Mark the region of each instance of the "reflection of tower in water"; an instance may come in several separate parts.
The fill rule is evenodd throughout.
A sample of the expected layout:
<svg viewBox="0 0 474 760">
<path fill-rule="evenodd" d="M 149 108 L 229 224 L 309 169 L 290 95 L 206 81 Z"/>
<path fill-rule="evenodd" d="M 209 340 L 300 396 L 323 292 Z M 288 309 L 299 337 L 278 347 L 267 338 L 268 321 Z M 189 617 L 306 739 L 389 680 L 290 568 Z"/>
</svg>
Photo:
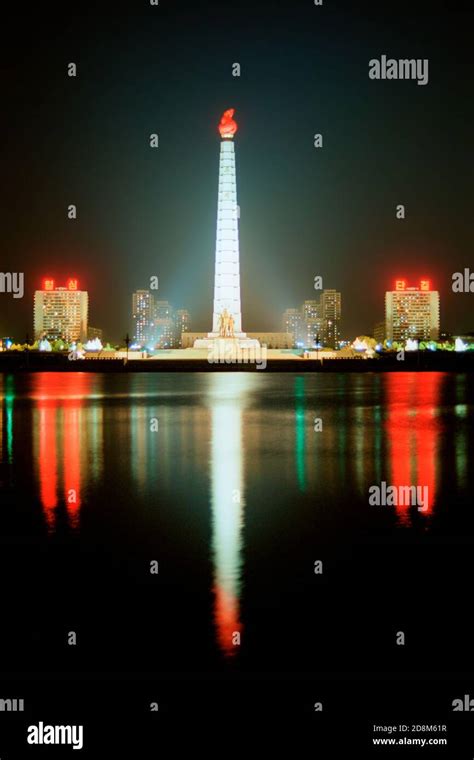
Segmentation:
<svg viewBox="0 0 474 760">
<path fill-rule="evenodd" d="M 243 526 L 244 490 L 242 440 L 242 410 L 240 406 L 239 389 L 246 381 L 243 375 L 234 379 L 238 387 L 227 388 L 222 381 L 229 385 L 229 378 L 224 374 L 213 376 L 217 386 L 225 390 L 222 396 L 217 390 L 211 414 L 212 433 L 211 450 L 212 549 L 214 566 L 214 618 L 219 649 L 227 657 L 235 656 L 238 652 L 242 627 L 240 620 L 242 530 Z"/>
</svg>

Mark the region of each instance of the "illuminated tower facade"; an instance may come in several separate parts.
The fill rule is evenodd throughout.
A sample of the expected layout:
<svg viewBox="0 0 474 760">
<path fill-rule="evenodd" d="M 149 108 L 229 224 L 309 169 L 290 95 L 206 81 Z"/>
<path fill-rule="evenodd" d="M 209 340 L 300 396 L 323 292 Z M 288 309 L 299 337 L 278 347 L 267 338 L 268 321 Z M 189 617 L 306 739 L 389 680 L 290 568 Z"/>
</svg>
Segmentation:
<svg viewBox="0 0 474 760">
<path fill-rule="evenodd" d="M 195 347 L 209 347 L 209 340 L 222 339 L 238 340 L 240 346 L 259 345 L 257 340 L 247 338 L 242 330 L 239 240 L 238 221 L 240 216 L 237 198 L 234 137 L 238 127 L 234 119 L 234 108 L 224 112 L 218 127 L 221 138 L 219 172 L 214 288 L 212 330 L 207 339 L 203 339 L 195 341 Z"/>
<path fill-rule="evenodd" d="M 221 138 L 219 172 L 215 265 L 213 317 L 212 333 L 219 335 L 220 317 L 225 308 L 234 318 L 234 333 L 236 337 L 241 331 L 240 265 L 239 258 L 238 210 L 236 180 L 235 154 L 233 138 L 237 130 L 237 125 L 233 118 L 234 111 L 232 108 L 223 115 L 219 128 Z"/>
</svg>

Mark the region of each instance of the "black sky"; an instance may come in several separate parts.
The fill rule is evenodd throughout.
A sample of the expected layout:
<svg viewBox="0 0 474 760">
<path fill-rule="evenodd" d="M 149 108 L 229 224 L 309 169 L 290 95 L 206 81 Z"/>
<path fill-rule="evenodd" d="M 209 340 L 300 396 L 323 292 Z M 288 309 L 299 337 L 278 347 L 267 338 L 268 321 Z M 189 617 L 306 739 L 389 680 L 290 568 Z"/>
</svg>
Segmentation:
<svg viewBox="0 0 474 760">
<path fill-rule="evenodd" d="M 236 139 L 244 330 L 280 329 L 281 311 L 314 296 L 313 277 L 322 274 L 325 286 L 342 290 L 345 333 L 351 336 L 369 331 L 383 315 L 383 294 L 396 277 L 430 277 L 441 292 L 442 328 L 459 332 L 474 328 L 473 295 L 451 293 L 451 274 L 474 265 L 473 247 L 473 14 L 466 3 L 453 2 L 365 4 L 325 0 L 321 8 L 309 0 L 244 3 L 160 1 L 157 8 L 138 0 L 129 3 L 101 2 L 99 9 L 86 10 L 84 4 L 28 4 L 4 24 L 2 45 L 3 107 L 1 162 L 3 173 L 1 271 L 25 272 L 26 292 L 21 301 L 0 293 L 0 334 L 21 338 L 32 329 L 32 297 L 44 274 L 60 280 L 75 274 L 90 294 L 90 321 L 115 341 L 130 328 L 131 292 L 159 275 L 160 297 L 193 312 L 193 329 L 208 330 L 211 324 L 219 142 L 217 123 L 223 110 L 234 106 L 239 129 Z M 429 58 L 429 85 L 420 87 L 413 81 L 370 81 L 367 62 L 384 54 L 394 58 Z M 69 221 L 65 212 L 70 202 L 78 206 L 78 220 Z M 324 149 L 313 148 L 313 134 L 323 133 Z M 70 60 L 78 64 L 77 79 L 66 76 Z M 405 204 L 407 219 L 396 220 L 395 206 Z M 149 148 L 149 134 L 159 133 L 159 149 Z M 241 78 L 232 77 L 232 63 L 241 64 Z"/>
</svg>

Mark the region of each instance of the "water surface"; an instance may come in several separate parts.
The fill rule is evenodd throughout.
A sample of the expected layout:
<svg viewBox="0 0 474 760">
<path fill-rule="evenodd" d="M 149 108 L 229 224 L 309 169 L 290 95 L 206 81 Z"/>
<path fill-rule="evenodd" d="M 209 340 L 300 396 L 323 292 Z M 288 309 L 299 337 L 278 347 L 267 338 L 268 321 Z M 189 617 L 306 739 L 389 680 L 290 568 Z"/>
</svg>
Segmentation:
<svg viewBox="0 0 474 760">
<path fill-rule="evenodd" d="M 471 376 L 440 373 L 334 374 L 307 375 L 251 373 L 139 374 L 38 373 L 0 376 L 0 456 L 2 577 L 10 579 L 4 595 L 3 670 L 38 671 L 61 669 L 96 671 L 172 672 L 249 671 L 331 672 L 432 669 L 435 656 L 441 670 L 466 669 L 471 663 L 469 610 L 462 594 L 473 575 L 465 545 L 472 542 L 474 524 L 468 483 L 473 455 L 474 384 Z M 395 485 L 426 484 L 430 498 L 425 511 L 412 506 L 369 506 L 368 489 L 381 481 Z M 407 629 L 411 647 L 402 655 L 393 647 L 394 631 Z M 77 631 L 79 647 L 67 647 L 64 639 L 70 630 Z M 314 574 L 314 562 L 323 561 L 323 575 Z M 150 574 L 151 562 L 158 562 L 159 574 Z"/>
</svg>

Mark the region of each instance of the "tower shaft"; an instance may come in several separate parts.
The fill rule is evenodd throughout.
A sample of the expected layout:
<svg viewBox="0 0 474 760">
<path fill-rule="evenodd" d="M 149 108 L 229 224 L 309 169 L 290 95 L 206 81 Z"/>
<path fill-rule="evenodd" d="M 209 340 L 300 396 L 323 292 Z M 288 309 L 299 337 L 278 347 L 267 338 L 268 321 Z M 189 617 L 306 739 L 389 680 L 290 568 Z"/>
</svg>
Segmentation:
<svg viewBox="0 0 474 760">
<path fill-rule="evenodd" d="M 212 334 L 219 334 L 220 318 L 225 309 L 233 318 L 236 337 L 242 332 L 241 317 L 240 277 L 239 246 L 238 215 L 235 158 L 234 144 L 232 140 L 224 139 L 221 143 L 220 153 L 217 222 L 215 258 L 215 272 Z"/>
</svg>

